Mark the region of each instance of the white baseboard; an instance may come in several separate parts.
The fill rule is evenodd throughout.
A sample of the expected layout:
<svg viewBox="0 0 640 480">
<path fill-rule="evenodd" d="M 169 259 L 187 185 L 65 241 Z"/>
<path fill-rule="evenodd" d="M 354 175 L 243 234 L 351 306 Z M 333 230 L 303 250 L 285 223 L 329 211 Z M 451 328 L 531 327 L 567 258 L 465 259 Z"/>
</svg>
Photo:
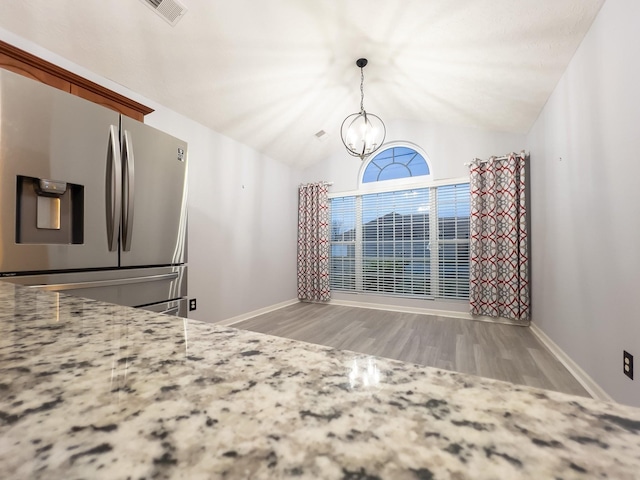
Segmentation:
<svg viewBox="0 0 640 480">
<path fill-rule="evenodd" d="M 344 306 L 360 308 L 365 308 L 377 310 L 382 310 L 405 313 L 412 313 L 464 319 L 492 323 L 497 323 L 521 326 L 528 326 L 528 324 L 521 324 L 499 317 L 495 317 L 472 315 L 468 312 L 431 309 L 419 307 L 400 306 L 344 300 L 331 299 L 328 303 L 332 305 Z"/>
<path fill-rule="evenodd" d="M 295 304 L 299 302 L 297 298 L 282 302 L 256 310 L 223 320 L 215 323 L 217 325 L 226 326 L 230 326 L 260 315 L 264 314 Z"/>
<path fill-rule="evenodd" d="M 530 326 L 532 332 L 552 353 L 567 369 L 572 375 L 585 389 L 593 398 L 600 400 L 613 401 L 612 397 L 607 394 L 587 373 L 564 352 L 561 348 L 536 325 L 533 322 Z"/>
</svg>

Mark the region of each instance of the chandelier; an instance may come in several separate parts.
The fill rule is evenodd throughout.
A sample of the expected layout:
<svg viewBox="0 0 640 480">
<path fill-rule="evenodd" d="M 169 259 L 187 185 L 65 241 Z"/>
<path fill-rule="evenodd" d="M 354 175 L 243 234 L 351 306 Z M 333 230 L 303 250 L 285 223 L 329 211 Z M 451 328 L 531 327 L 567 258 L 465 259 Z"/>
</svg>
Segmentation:
<svg viewBox="0 0 640 480">
<path fill-rule="evenodd" d="M 383 143 L 386 136 L 386 128 L 383 122 L 378 116 L 366 112 L 363 105 L 364 97 L 364 75 L 363 70 L 368 62 L 366 58 L 361 58 L 356 61 L 356 65 L 361 69 L 361 80 L 360 89 L 361 95 L 360 112 L 352 114 L 346 117 L 341 126 L 341 139 L 347 150 L 350 155 L 359 157 L 363 160 L 372 153 L 378 150 Z"/>
</svg>

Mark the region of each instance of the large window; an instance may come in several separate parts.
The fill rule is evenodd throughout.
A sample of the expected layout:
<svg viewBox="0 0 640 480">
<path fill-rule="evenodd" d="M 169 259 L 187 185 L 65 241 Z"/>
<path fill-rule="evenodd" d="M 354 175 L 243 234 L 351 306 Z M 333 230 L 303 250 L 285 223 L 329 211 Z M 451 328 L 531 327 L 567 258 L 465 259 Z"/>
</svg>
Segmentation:
<svg viewBox="0 0 640 480">
<path fill-rule="evenodd" d="M 331 198 L 331 286 L 332 290 L 384 294 L 425 298 L 469 299 L 469 184 L 464 183 L 421 188 L 414 188 Z M 377 157 L 366 166 L 363 182 L 367 181 L 367 172 Z"/>
</svg>

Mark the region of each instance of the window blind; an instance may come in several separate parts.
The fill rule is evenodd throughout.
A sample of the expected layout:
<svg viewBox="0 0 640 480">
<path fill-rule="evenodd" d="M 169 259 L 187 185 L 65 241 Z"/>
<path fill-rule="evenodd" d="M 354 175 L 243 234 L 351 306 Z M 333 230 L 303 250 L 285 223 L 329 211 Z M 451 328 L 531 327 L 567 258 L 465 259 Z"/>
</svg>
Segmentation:
<svg viewBox="0 0 640 480">
<path fill-rule="evenodd" d="M 362 290 L 369 292 L 429 296 L 431 287 L 429 279 L 430 265 L 429 226 L 430 204 L 430 193 L 428 188 L 362 195 Z"/>
<path fill-rule="evenodd" d="M 413 297 L 467 299 L 469 294 L 469 219 L 470 205 L 468 184 L 452 185 L 369 194 L 331 199 L 331 288 L 337 291 L 352 291 Z"/>
<path fill-rule="evenodd" d="M 330 200 L 331 218 L 330 288 L 337 290 L 355 290 L 355 257 L 356 235 L 356 197 L 348 197 L 334 198 Z"/>
<path fill-rule="evenodd" d="M 437 243 L 438 265 L 438 291 L 435 296 L 442 298 L 469 298 L 469 231 L 470 197 L 469 183 L 437 187 L 436 191 L 437 199 L 438 239 Z"/>
</svg>

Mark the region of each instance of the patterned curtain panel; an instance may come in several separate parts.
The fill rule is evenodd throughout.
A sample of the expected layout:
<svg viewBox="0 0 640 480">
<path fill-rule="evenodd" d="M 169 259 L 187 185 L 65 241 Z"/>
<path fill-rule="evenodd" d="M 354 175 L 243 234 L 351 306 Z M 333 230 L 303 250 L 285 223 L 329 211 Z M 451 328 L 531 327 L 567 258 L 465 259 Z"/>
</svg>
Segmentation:
<svg viewBox="0 0 640 480">
<path fill-rule="evenodd" d="M 470 223 L 470 305 L 472 314 L 499 317 L 510 319 L 520 324 L 528 324 L 530 316 L 530 300 L 529 267 L 525 194 L 525 154 L 521 153 L 499 158 L 492 157 L 488 162 L 473 162 L 470 167 L 471 210 Z"/>
<path fill-rule="evenodd" d="M 329 276 L 329 250 L 330 242 L 328 187 L 326 183 L 319 183 L 299 186 L 298 235 L 297 273 L 298 281 L 298 296 L 299 300 L 320 301 L 328 301 L 330 297 Z"/>
</svg>

